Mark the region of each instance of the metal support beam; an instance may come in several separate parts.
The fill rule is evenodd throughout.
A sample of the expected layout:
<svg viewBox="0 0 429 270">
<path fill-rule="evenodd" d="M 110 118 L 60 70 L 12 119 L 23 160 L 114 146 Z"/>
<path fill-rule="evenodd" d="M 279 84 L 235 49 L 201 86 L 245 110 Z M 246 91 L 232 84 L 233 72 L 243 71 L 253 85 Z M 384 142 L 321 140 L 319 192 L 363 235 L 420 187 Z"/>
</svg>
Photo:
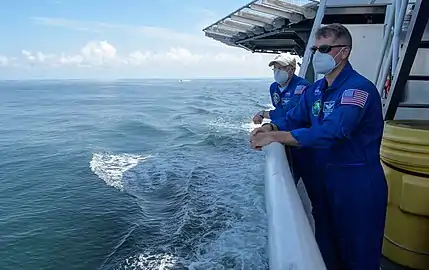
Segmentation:
<svg viewBox="0 0 429 270">
<path fill-rule="evenodd" d="M 429 41 L 422 41 L 420 45 L 420 48 L 429 49 Z"/>
<path fill-rule="evenodd" d="M 270 36 L 278 34 L 285 31 L 282 29 L 278 29 L 280 30 L 275 30 L 268 33 L 263 34 L 255 37 L 252 37 L 245 39 L 237 41 L 238 44 L 242 44 L 247 42 L 256 40 L 264 38 Z"/>
<path fill-rule="evenodd" d="M 397 68 L 392 84 L 391 90 L 388 95 L 386 104 L 383 110 L 383 115 L 385 120 L 393 120 L 395 116 L 399 104 L 406 84 L 409 79 L 410 72 L 416 56 L 416 54 L 420 46 L 421 42 L 429 17 L 429 0 L 416 0 L 415 6 L 404 45 L 403 51 L 399 60 Z"/>
<path fill-rule="evenodd" d="M 405 103 L 401 103 L 397 106 L 399 107 L 406 108 L 414 108 L 425 109 L 429 109 L 429 104 L 419 104 Z"/>
<path fill-rule="evenodd" d="M 218 30 L 214 31 L 216 30 L 208 30 L 204 31 L 208 34 L 211 34 L 219 36 L 227 37 L 231 37 L 235 36 L 235 33 L 228 33 Z"/>
<path fill-rule="evenodd" d="M 304 53 L 304 55 L 301 68 L 300 69 L 299 76 L 303 77 L 306 75 L 308 66 L 310 65 L 310 62 L 312 57 L 312 53 L 310 49 L 314 44 L 315 40 L 315 34 L 318 29 L 320 26 L 324 17 L 327 1 L 328 0 L 321 0 L 316 14 L 316 18 L 314 19 L 313 26 L 311 30 L 309 38 L 307 42 L 307 47 Z"/>
</svg>

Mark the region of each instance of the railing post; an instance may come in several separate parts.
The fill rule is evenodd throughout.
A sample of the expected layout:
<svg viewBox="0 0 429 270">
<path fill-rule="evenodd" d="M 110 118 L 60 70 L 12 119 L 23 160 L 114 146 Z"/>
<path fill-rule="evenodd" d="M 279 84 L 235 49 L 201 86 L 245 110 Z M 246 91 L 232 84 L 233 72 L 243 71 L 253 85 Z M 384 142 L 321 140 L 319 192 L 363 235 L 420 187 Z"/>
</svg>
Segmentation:
<svg viewBox="0 0 429 270">
<path fill-rule="evenodd" d="M 315 39 L 315 34 L 319 28 L 323 20 L 325 12 L 326 4 L 327 0 L 321 0 L 318 6 L 318 8 L 311 32 L 307 42 L 306 50 L 305 50 L 303 59 L 299 74 L 300 77 L 305 77 L 306 73 L 307 75 L 307 70 L 311 60 L 312 54 L 310 50 L 310 48 L 314 45 Z M 317 74 L 315 74 L 316 78 Z"/>
</svg>

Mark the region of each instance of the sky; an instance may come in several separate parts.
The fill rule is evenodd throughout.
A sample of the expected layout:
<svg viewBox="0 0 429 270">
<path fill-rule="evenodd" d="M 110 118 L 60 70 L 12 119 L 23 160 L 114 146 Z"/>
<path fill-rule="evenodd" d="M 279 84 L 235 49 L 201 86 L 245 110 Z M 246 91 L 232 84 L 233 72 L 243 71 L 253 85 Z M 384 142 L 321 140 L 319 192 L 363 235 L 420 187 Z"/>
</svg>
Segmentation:
<svg viewBox="0 0 429 270">
<path fill-rule="evenodd" d="M 229 46 L 204 36 L 202 29 L 250 1 L 248 0 L 185 0 L 181 2 L 177 0 L 49 0 L 15 0 L 2 2 L 0 13 L 0 30 L 2 34 L 0 45 L 0 79 L 67 79 L 91 78 L 98 79 L 121 78 L 234 78 L 269 77 L 273 74 L 267 63 L 275 56 L 271 54 L 258 54 Z"/>
</svg>

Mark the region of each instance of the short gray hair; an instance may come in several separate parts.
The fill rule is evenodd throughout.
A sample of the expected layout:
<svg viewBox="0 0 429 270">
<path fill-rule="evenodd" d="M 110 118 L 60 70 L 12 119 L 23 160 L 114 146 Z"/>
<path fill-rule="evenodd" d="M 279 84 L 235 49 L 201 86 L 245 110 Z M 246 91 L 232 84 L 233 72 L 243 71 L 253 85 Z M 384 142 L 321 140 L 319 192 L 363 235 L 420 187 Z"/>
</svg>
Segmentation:
<svg viewBox="0 0 429 270">
<path fill-rule="evenodd" d="M 344 43 L 340 45 L 346 45 L 351 47 L 352 45 L 352 39 L 351 35 L 349 31 L 346 27 L 341 24 L 337 23 L 333 23 L 335 24 L 330 24 L 319 28 L 315 34 L 315 36 L 317 39 L 322 37 L 326 38 L 334 36 L 335 40 L 335 41 L 340 40 Z"/>
</svg>

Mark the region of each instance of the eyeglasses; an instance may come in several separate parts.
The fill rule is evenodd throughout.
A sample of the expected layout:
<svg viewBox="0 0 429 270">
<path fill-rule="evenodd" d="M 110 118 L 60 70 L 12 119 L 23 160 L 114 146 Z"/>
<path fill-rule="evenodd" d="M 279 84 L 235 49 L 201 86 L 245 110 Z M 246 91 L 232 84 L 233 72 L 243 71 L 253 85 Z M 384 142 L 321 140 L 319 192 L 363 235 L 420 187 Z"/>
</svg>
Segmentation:
<svg viewBox="0 0 429 270">
<path fill-rule="evenodd" d="M 272 67 L 272 70 L 275 71 L 281 70 L 284 71 L 289 72 L 293 69 L 289 67 Z"/>
<path fill-rule="evenodd" d="M 333 49 L 331 48 L 346 47 L 351 47 L 348 45 L 322 45 L 318 47 L 316 46 L 311 47 L 311 50 L 314 54 L 317 50 L 318 51 L 321 53 L 328 53 Z"/>
</svg>

